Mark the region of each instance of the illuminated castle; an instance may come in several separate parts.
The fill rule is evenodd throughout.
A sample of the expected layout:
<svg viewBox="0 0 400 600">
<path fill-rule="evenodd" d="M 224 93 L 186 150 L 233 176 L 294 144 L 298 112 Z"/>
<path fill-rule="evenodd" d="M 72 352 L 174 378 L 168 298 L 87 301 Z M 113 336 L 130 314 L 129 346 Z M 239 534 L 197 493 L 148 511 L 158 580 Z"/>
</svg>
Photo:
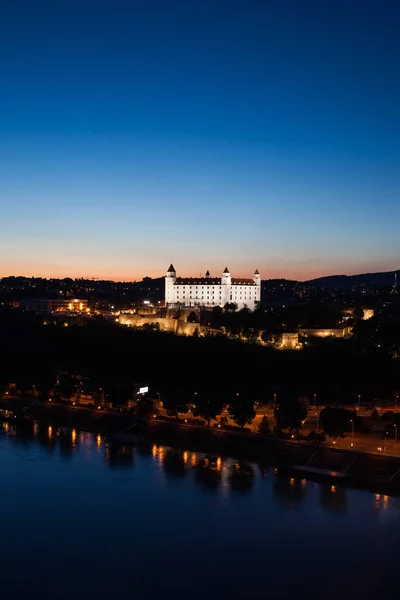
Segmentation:
<svg viewBox="0 0 400 600">
<path fill-rule="evenodd" d="M 261 278 L 257 269 L 252 278 L 232 278 L 229 271 L 226 267 L 221 277 L 212 277 L 207 270 L 205 277 L 184 278 L 176 276 L 176 271 L 171 263 L 165 278 L 165 300 L 166 306 L 175 306 L 180 305 L 188 307 L 195 307 L 202 306 L 206 307 L 221 306 L 231 302 L 237 304 L 239 310 L 246 306 L 251 310 L 254 310 L 256 303 L 260 301 L 261 295 Z"/>
</svg>

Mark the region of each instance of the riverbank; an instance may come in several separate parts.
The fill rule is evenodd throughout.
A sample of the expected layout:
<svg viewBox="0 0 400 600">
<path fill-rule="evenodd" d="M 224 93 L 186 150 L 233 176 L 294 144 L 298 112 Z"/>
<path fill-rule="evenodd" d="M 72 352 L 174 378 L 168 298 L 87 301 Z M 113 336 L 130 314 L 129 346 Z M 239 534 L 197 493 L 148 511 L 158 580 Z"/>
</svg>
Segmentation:
<svg viewBox="0 0 400 600">
<path fill-rule="evenodd" d="M 160 419 L 139 419 L 125 413 L 111 413 L 36 402 L 29 405 L 29 418 L 36 421 L 68 427 L 74 427 L 94 433 L 100 433 L 113 443 L 118 443 L 118 433 L 124 431 L 124 444 L 133 443 L 164 445 L 179 449 L 218 455 L 257 462 L 262 465 L 316 480 L 327 479 L 340 483 L 390 494 L 400 494 L 400 457 L 382 456 L 338 448 L 331 449 L 321 445 L 283 440 L 272 436 L 264 437 L 258 434 L 232 431 L 188 425 L 174 421 L 164 421 Z M 16 399 L 2 402 L 2 407 L 14 410 L 18 407 L 20 411 L 24 400 Z"/>
</svg>

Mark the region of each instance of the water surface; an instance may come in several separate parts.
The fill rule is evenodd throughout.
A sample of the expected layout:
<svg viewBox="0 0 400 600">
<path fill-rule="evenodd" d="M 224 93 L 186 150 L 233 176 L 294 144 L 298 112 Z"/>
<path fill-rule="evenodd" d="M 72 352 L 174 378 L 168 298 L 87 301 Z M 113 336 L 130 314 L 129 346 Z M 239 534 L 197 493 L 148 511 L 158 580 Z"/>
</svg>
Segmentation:
<svg viewBox="0 0 400 600">
<path fill-rule="evenodd" d="M 0 565 L 2 598 L 100 599 L 105 598 L 311 598 L 320 596 L 324 598 L 385 598 L 396 581 L 397 560 L 400 554 L 399 535 L 400 500 L 396 498 L 279 475 L 270 469 L 232 459 L 152 446 L 109 450 L 100 435 L 37 424 L 15 428 L 3 423 L 0 429 L 1 521 Z"/>
</svg>

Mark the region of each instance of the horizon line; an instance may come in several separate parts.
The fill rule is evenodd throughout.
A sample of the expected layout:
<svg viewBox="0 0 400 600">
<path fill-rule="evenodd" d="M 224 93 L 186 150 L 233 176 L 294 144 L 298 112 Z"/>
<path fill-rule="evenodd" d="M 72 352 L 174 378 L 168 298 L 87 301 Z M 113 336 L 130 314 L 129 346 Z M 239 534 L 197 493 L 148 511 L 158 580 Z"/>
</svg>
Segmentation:
<svg viewBox="0 0 400 600">
<path fill-rule="evenodd" d="M 32 279 L 59 280 L 70 279 L 76 281 L 76 280 L 97 281 L 110 281 L 114 283 L 138 283 L 144 280 L 145 277 L 153 280 L 166 278 L 164 274 L 157 277 L 142 276 L 142 279 L 116 279 L 104 277 L 84 276 L 77 276 L 73 277 L 68 275 L 62 277 L 53 276 L 12 274 L 10 275 L 0 275 L 0 280 L 11 277 L 18 278 Z M 344 273 L 338 273 L 331 275 L 322 275 L 308 279 L 295 279 L 282 276 L 278 277 L 263 278 L 261 275 L 261 281 L 269 281 L 278 280 L 295 281 L 300 283 L 304 283 L 327 277 L 353 277 L 370 275 L 389 274 L 395 274 L 400 271 L 400 268 L 388 271 L 368 271 L 360 273 L 352 273 L 348 274 Z"/>
</svg>

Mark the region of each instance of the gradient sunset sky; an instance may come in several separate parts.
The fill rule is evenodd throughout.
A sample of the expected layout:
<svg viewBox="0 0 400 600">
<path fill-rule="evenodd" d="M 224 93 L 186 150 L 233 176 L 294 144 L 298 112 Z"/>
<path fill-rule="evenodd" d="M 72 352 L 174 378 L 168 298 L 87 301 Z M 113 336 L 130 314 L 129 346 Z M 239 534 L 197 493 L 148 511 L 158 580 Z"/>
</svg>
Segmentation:
<svg viewBox="0 0 400 600">
<path fill-rule="evenodd" d="M 322 275 L 400 269 L 400 3 L 396 0 L 5 0 L 0 7 L 0 276 L 17 275 L 92 277 L 130 280 L 162 275 L 172 261 L 180 275 L 220 274 L 226 265 L 234 275 L 250 276 L 257 266 L 263 278 L 280 277 L 305 279 Z"/>
</svg>

